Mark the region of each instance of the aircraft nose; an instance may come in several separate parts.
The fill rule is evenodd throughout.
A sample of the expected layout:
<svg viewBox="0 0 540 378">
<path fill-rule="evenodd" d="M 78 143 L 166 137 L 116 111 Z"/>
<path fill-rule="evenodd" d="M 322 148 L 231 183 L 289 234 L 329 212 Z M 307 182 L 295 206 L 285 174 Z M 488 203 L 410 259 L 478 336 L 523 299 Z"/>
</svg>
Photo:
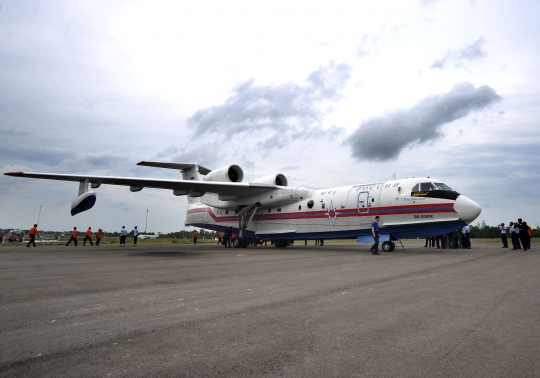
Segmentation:
<svg viewBox="0 0 540 378">
<path fill-rule="evenodd" d="M 454 209 L 460 218 L 468 224 L 472 223 L 481 213 L 481 208 L 478 204 L 467 197 L 463 195 L 459 195 L 456 200 L 454 205 Z"/>
</svg>

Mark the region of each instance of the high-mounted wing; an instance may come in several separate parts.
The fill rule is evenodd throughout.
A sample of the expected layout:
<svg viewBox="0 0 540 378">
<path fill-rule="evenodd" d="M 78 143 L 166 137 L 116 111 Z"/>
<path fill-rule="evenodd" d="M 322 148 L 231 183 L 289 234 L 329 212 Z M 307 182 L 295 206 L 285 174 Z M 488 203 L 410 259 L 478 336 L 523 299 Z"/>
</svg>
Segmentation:
<svg viewBox="0 0 540 378">
<path fill-rule="evenodd" d="M 193 192 L 202 193 L 212 193 L 230 196 L 238 196 L 240 197 L 260 194 L 277 188 L 276 185 L 253 183 L 239 183 L 198 181 L 143 178 L 124 177 L 62 174 L 30 172 L 8 172 L 3 175 L 19 177 L 66 181 L 82 182 L 87 181 L 95 188 L 102 184 L 128 186 L 134 191 L 138 191 L 144 188 L 152 188 L 174 190 L 188 194 Z"/>
</svg>

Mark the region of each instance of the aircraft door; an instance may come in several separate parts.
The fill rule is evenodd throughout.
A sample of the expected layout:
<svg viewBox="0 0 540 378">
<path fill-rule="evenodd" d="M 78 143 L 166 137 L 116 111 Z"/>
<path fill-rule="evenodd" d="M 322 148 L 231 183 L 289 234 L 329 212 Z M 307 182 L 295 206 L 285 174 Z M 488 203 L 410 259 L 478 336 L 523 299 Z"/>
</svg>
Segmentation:
<svg viewBox="0 0 540 378">
<path fill-rule="evenodd" d="M 209 223 L 209 218 L 208 209 L 209 208 L 205 207 L 203 212 L 202 214 L 203 222 L 205 223 Z"/>
<path fill-rule="evenodd" d="M 349 214 L 349 225 L 354 228 L 370 226 L 372 221 L 370 213 L 371 201 L 372 199 L 368 191 L 362 191 L 358 190 L 358 187 L 352 187 L 349 192 L 347 199 L 347 206 Z"/>
</svg>

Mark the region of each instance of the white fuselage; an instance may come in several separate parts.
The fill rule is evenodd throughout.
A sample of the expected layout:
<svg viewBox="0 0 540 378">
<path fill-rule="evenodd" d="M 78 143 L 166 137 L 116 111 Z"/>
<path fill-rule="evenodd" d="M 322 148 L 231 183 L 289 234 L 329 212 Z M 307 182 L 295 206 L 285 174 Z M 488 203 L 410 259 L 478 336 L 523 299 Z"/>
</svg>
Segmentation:
<svg viewBox="0 0 540 378">
<path fill-rule="evenodd" d="M 246 230 L 250 235 L 266 239 L 285 239 L 353 238 L 371 233 L 371 225 L 377 215 L 381 217 L 379 224 L 382 229 L 396 237 L 436 235 L 449 232 L 471 222 L 480 214 L 480 207 L 475 203 L 464 196 L 454 192 L 456 199 L 430 197 L 428 193 L 410 192 L 418 183 L 439 181 L 427 178 L 418 178 L 316 190 L 302 188 L 284 187 L 259 195 L 237 201 L 233 198 L 220 199 L 218 195 L 208 194 L 189 204 L 185 222 L 193 226 L 217 230 L 223 230 L 229 227 L 239 228 L 239 213 L 244 206 L 250 206 L 256 203 L 260 205 Z"/>
</svg>

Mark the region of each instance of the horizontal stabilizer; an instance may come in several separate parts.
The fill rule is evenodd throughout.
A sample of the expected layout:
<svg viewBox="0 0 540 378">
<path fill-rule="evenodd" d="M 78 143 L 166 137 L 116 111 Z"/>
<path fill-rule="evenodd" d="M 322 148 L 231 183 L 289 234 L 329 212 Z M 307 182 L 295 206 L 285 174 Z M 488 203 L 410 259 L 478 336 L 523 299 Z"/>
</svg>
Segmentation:
<svg viewBox="0 0 540 378">
<path fill-rule="evenodd" d="M 142 166 L 158 167 L 159 168 L 174 169 L 182 171 L 187 170 L 192 168 L 196 165 L 198 166 L 199 174 L 206 175 L 212 171 L 207 168 L 201 166 L 197 164 L 170 163 L 164 162 L 156 162 L 142 161 L 136 164 Z"/>
</svg>

